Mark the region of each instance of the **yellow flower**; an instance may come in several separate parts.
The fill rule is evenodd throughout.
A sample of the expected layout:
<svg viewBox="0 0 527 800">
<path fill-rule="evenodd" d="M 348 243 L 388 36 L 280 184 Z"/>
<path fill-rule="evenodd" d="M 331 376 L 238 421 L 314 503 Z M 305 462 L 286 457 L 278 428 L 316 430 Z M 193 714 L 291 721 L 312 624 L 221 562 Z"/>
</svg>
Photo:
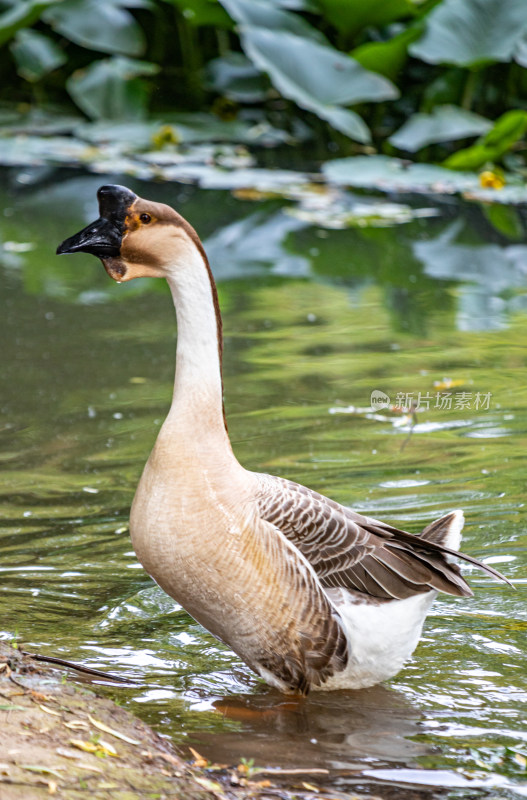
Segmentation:
<svg viewBox="0 0 527 800">
<path fill-rule="evenodd" d="M 155 149 L 162 149 L 168 145 L 178 145 L 181 141 L 181 136 L 175 127 L 167 124 L 168 125 L 162 125 L 152 136 L 152 143 Z"/>
<path fill-rule="evenodd" d="M 502 175 L 490 170 L 487 170 L 479 174 L 480 185 L 484 188 L 502 189 L 505 185 L 505 181 Z"/>
</svg>

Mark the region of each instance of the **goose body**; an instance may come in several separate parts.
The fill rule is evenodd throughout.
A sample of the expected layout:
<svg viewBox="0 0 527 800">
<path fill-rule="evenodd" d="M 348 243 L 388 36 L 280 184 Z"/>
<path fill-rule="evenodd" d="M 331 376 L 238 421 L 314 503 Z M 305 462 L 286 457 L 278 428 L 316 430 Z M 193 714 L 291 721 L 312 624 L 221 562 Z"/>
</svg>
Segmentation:
<svg viewBox="0 0 527 800">
<path fill-rule="evenodd" d="M 103 186 L 99 191 L 100 218 L 57 248 L 59 253 L 90 252 L 100 257 L 108 274 L 118 282 L 144 276 L 164 277 L 170 284 L 177 316 L 178 333 L 175 384 L 171 407 L 142 475 L 131 510 L 130 533 L 137 557 L 151 577 L 201 624 L 229 646 L 268 683 L 287 693 L 306 693 L 309 689 L 364 688 L 396 675 L 416 647 L 427 611 L 439 590 L 459 597 L 473 594 L 452 559 L 454 554 L 501 578 L 495 571 L 457 552 L 464 518 L 461 511 L 451 512 L 415 536 L 358 513 L 292 481 L 244 470 L 233 454 L 224 420 L 221 363 L 222 342 L 221 321 L 214 282 L 202 244 L 192 227 L 170 207 L 142 199 L 123 186 Z"/>
</svg>

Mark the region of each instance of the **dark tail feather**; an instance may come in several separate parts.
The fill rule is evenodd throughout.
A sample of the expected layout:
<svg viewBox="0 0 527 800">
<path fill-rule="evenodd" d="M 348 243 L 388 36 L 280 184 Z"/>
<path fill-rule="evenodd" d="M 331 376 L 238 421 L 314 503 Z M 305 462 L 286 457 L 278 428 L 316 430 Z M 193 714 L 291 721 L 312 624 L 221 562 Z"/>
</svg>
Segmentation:
<svg viewBox="0 0 527 800">
<path fill-rule="evenodd" d="M 364 528 L 374 533 L 385 536 L 387 531 L 395 536 L 392 546 L 398 542 L 402 544 L 406 543 L 417 556 L 420 549 L 424 554 L 433 553 L 447 555 L 460 559 L 477 567 L 497 580 L 505 583 L 514 588 L 513 584 L 503 575 L 492 567 L 474 558 L 445 545 L 443 542 L 456 538 L 455 534 L 459 534 L 461 529 L 462 513 L 454 511 L 435 521 L 425 528 L 421 535 L 417 536 L 387 525 L 371 520 L 374 524 L 363 524 Z M 457 525 L 459 530 L 454 530 Z"/>
<path fill-rule="evenodd" d="M 498 571 L 478 560 L 463 553 L 445 547 L 441 547 L 442 551 L 447 554 L 463 560 L 477 567 L 497 580 L 505 583 L 514 588 L 514 584 L 506 577 Z"/>
</svg>

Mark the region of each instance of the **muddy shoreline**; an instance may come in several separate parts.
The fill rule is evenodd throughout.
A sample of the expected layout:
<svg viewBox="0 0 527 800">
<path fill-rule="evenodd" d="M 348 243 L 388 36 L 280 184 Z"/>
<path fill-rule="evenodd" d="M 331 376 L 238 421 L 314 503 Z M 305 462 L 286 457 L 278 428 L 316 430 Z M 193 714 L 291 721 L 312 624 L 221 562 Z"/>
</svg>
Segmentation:
<svg viewBox="0 0 527 800">
<path fill-rule="evenodd" d="M 158 800 L 242 800 L 249 798 L 283 798 L 287 800 L 337 797 L 345 800 L 352 796 L 314 785 L 314 775 L 299 770 L 297 776 L 276 781 L 261 771 L 245 763 L 234 765 L 211 765 L 194 752 L 194 763 L 188 764 L 169 740 L 108 698 L 98 696 L 92 684 L 85 685 L 76 673 L 38 662 L 29 654 L 4 642 L 0 642 L 0 797 L 4 800 L 37 800 L 49 796 L 70 800 L 89 797 L 95 800 L 136 800 L 143 797 Z M 359 800 L 380 800 L 372 795 L 361 795 Z"/>
</svg>

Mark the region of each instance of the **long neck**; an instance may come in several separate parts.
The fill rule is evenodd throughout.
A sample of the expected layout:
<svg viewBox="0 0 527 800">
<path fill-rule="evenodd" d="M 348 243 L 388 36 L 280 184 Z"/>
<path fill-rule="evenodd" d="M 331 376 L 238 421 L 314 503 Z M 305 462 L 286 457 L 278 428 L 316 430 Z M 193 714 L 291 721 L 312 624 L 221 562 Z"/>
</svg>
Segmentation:
<svg viewBox="0 0 527 800">
<path fill-rule="evenodd" d="M 206 435 L 214 431 L 226 433 L 223 405 L 223 391 L 221 366 L 222 344 L 222 328 L 215 284 L 204 251 L 196 245 L 187 251 L 185 265 L 173 272 L 168 279 L 176 310 L 178 328 L 175 385 L 170 417 L 178 417 L 183 420 L 191 436 L 202 432 Z"/>
</svg>

